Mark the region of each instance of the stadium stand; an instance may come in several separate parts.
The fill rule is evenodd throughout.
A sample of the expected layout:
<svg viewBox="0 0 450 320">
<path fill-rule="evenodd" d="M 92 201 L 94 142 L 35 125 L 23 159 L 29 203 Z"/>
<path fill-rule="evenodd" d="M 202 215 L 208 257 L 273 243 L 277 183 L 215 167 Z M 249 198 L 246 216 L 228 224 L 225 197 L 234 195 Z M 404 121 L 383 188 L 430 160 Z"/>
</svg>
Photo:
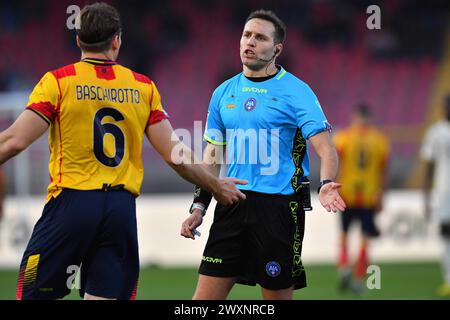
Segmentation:
<svg viewBox="0 0 450 320">
<path fill-rule="evenodd" d="M 119 9 L 125 22 L 123 38 L 126 43 L 119 62 L 149 76 L 158 84 L 166 108 L 171 116 L 173 127 L 191 129 L 195 120 L 204 121 L 211 91 L 227 77 L 239 71 L 238 43 L 242 22 L 251 9 L 263 7 L 275 10 L 288 23 L 288 36 L 284 51 L 279 63 L 305 81 L 313 88 L 333 125 L 338 128 L 348 123 L 349 112 L 355 104 L 364 101 L 373 106 L 377 123 L 382 125 L 393 141 L 394 155 L 390 186 L 395 188 L 404 186 L 415 163 L 410 161 L 417 153 L 424 121 L 428 116 L 437 70 L 444 58 L 443 49 L 448 18 L 443 1 L 381 1 L 382 17 L 382 30 L 369 30 L 365 27 L 367 16 L 365 9 L 372 3 L 365 1 L 301 1 L 234 1 L 173 0 L 161 2 L 134 1 L 132 6 L 123 1 L 112 1 Z M 29 91 L 46 70 L 70 63 L 80 57 L 74 41 L 74 32 L 66 29 L 66 8 L 78 1 L 68 0 L 52 0 L 33 2 L 20 0 L 0 3 L 0 62 L 0 92 Z M 149 159 L 147 169 L 151 175 L 166 175 L 167 186 L 146 179 L 143 191 L 190 190 L 190 185 L 181 183 L 170 173 L 160 170 L 162 163 L 149 147 L 144 150 L 144 156 Z M 416 22 L 412 30 L 408 22 L 412 19 Z"/>
</svg>

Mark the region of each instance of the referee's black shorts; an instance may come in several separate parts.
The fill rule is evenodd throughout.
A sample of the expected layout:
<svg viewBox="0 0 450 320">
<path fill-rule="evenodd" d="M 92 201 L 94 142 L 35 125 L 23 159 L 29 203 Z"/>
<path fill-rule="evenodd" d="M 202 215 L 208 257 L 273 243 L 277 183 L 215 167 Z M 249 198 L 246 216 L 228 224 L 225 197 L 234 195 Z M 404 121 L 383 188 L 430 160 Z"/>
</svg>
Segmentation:
<svg viewBox="0 0 450 320">
<path fill-rule="evenodd" d="M 306 278 L 301 256 L 305 222 L 305 214 L 297 196 L 272 195 L 245 191 L 247 199 L 231 206 L 225 206 L 218 204 L 215 209 L 214 218 L 199 270 L 199 274 L 218 277 L 237 277 L 237 283 L 249 285 L 259 284 L 264 288 L 271 290 L 285 289 L 293 286 L 296 290 L 306 286 Z"/>
</svg>

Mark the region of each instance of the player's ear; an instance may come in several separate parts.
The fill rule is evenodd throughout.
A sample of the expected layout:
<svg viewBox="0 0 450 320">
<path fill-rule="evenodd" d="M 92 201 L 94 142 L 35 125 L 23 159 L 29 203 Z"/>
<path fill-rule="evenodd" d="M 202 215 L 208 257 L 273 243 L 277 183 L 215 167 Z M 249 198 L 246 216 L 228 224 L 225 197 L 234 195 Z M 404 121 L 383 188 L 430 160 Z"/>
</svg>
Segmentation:
<svg viewBox="0 0 450 320">
<path fill-rule="evenodd" d="M 120 48 L 121 42 L 121 34 L 119 34 L 114 36 L 111 42 L 111 48 L 114 50 L 116 50 Z"/>
<path fill-rule="evenodd" d="M 77 46 L 81 49 L 79 36 L 77 34 L 76 36 L 76 40 Z"/>
</svg>

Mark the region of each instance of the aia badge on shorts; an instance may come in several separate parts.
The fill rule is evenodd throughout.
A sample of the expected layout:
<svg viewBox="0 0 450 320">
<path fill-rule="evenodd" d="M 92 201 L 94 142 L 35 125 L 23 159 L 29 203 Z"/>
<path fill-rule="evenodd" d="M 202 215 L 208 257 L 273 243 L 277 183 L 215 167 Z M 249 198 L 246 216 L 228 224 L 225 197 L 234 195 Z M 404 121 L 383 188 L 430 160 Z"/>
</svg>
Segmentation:
<svg viewBox="0 0 450 320">
<path fill-rule="evenodd" d="M 250 112 L 251 111 L 255 109 L 256 107 L 256 99 L 254 98 L 251 98 L 247 99 L 244 105 L 245 110 Z"/>
<path fill-rule="evenodd" d="M 277 277 L 281 272 L 281 266 L 277 262 L 273 261 L 266 263 L 266 273 L 271 277 Z"/>
</svg>

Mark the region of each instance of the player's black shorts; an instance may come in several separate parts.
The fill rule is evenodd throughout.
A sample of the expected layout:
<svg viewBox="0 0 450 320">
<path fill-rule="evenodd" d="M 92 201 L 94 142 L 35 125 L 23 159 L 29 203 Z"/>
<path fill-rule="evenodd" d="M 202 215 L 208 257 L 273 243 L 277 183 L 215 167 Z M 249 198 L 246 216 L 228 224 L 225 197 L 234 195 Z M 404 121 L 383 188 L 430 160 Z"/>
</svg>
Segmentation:
<svg viewBox="0 0 450 320">
<path fill-rule="evenodd" d="M 440 226 L 441 234 L 442 236 L 446 238 L 450 238 L 450 223 L 448 222 L 442 222 Z"/>
<path fill-rule="evenodd" d="M 293 286 L 296 290 L 306 286 L 306 277 L 301 257 L 302 245 L 305 222 L 305 214 L 296 196 L 271 195 L 245 191 L 247 199 L 231 206 L 225 206 L 218 204 L 215 209 L 214 218 L 199 270 L 199 274 L 218 277 L 237 277 L 237 283 L 249 285 L 259 284 L 264 288 L 271 290 L 287 289 Z"/>
<path fill-rule="evenodd" d="M 340 213 L 342 230 L 347 233 L 351 224 L 355 221 L 360 221 L 362 233 L 368 237 L 379 237 L 380 233 L 375 223 L 375 209 L 357 208 L 347 208 L 341 215 Z"/>
<path fill-rule="evenodd" d="M 50 200 L 45 206 L 41 217 L 35 226 L 21 263 L 17 291 L 17 299 L 58 299 L 67 295 L 76 283 L 75 278 L 75 272 L 81 264 L 81 287 L 79 287 L 81 297 L 86 292 L 92 295 L 109 298 L 126 299 L 134 299 L 139 272 L 139 265 L 135 199 L 132 194 L 125 190 L 113 191 L 83 191 L 68 189 L 64 189 L 59 196 Z"/>
</svg>

